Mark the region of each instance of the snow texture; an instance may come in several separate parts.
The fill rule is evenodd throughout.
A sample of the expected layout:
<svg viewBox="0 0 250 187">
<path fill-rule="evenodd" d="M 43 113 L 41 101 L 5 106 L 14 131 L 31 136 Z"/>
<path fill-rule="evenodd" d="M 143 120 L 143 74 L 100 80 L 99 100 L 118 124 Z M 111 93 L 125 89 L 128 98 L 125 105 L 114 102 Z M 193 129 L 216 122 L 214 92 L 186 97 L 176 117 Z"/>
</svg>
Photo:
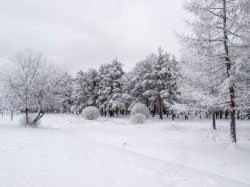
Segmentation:
<svg viewBox="0 0 250 187">
<path fill-rule="evenodd" d="M 26 128 L 18 126 L 19 116 L 14 116 L 14 121 L 10 122 L 10 116 L 4 114 L 4 118 L 0 117 L 0 187 L 72 187 L 81 187 L 85 186 L 92 187 L 165 187 L 169 186 L 188 187 L 250 187 L 249 171 L 250 167 L 249 121 L 238 121 L 238 147 L 227 144 L 228 140 L 228 120 L 218 120 L 218 129 L 215 133 L 211 128 L 210 120 L 188 120 L 190 121 L 163 119 L 165 120 L 148 119 L 147 123 L 141 126 L 132 125 L 128 118 L 107 118 L 101 117 L 96 121 L 85 120 L 79 115 L 67 114 L 48 114 L 42 120 L 39 128 Z"/>
<path fill-rule="evenodd" d="M 133 116 L 137 114 L 141 114 L 145 115 L 146 118 L 149 118 L 150 114 L 149 110 L 146 105 L 145 105 L 141 103 L 137 103 L 132 107 L 131 112 L 131 116 Z"/>
<path fill-rule="evenodd" d="M 137 113 L 137 114 L 131 116 L 131 122 L 135 124 L 143 124 L 145 122 L 146 118 L 146 116 L 145 115 L 141 113 Z"/>
<path fill-rule="evenodd" d="M 96 120 L 99 116 L 99 112 L 98 108 L 97 108 L 93 106 L 89 106 L 85 108 L 82 112 L 83 117 L 88 120 Z"/>
</svg>

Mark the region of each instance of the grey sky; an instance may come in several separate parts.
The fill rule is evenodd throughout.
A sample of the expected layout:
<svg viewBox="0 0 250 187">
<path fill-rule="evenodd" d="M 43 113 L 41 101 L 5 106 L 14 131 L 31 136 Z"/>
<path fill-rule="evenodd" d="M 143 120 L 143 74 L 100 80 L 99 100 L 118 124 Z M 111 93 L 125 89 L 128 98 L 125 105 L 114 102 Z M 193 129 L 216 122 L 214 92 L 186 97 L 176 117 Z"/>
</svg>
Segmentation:
<svg viewBox="0 0 250 187">
<path fill-rule="evenodd" d="M 12 53 L 17 52 L 26 48 L 30 48 L 41 51 L 71 73 L 74 73 L 80 69 L 85 70 L 89 68 L 97 68 L 100 64 L 111 61 L 116 56 L 124 65 L 125 70 L 129 70 L 133 68 L 135 64 L 151 52 L 156 50 L 160 45 L 169 52 L 178 56 L 178 46 L 174 31 L 184 31 L 184 24 L 182 20 L 184 16 L 184 12 L 182 8 L 182 0 L 21 0 L 0 0 L 0 65 L 4 64 Z"/>
</svg>

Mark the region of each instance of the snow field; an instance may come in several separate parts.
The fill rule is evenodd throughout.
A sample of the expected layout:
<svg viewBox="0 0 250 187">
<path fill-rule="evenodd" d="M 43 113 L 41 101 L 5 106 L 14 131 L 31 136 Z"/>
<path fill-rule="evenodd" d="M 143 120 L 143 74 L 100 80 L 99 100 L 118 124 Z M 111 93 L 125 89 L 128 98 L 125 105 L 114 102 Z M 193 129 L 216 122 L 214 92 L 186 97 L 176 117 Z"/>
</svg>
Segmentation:
<svg viewBox="0 0 250 187">
<path fill-rule="evenodd" d="M 176 186 L 186 187 L 219 186 L 250 186 L 250 181 L 248 173 L 250 168 L 249 121 L 238 121 L 238 142 L 237 146 L 230 145 L 229 130 L 229 121 L 218 120 L 218 130 L 215 132 L 211 130 L 211 125 L 209 120 L 172 121 L 168 119 L 160 120 L 151 118 L 141 125 L 133 125 L 128 118 L 105 118 L 101 117 L 95 121 L 84 120 L 81 115 L 49 114 L 43 118 L 40 128 L 26 128 L 18 126 L 19 116 L 14 118 L 14 122 L 10 122 L 9 116 L 0 119 L 0 187 L 45 187 L 53 187 L 57 186 L 64 187 L 75 186 L 108 187 L 143 186 L 147 187 Z"/>
</svg>

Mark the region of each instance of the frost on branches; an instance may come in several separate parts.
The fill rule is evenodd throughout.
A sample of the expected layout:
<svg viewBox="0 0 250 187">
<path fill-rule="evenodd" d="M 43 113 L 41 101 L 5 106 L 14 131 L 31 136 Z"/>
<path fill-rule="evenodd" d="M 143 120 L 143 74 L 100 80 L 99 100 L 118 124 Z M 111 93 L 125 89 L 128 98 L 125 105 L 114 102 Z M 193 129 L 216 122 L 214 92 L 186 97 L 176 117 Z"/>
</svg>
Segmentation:
<svg viewBox="0 0 250 187">
<path fill-rule="evenodd" d="M 250 47 L 249 36 L 250 21 L 249 6 L 250 2 L 246 0 L 237 0 L 233 1 L 221 0 L 213 0 L 209 1 L 203 0 L 188 0 L 185 6 L 186 10 L 194 15 L 194 19 L 189 24 L 193 32 L 191 36 L 183 36 L 182 41 L 186 47 L 185 51 L 190 53 L 192 57 L 185 56 L 187 63 L 193 64 L 194 72 L 190 71 L 194 76 L 193 76 L 182 74 L 187 77 L 186 82 L 190 82 L 192 87 L 197 91 L 194 92 L 204 95 L 205 100 L 198 98 L 197 103 L 199 107 L 206 110 L 210 110 L 213 115 L 213 125 L 214 123 L 214 113 L 221 110 L 226 116 L 229 112 L 230 120 L 230 135 L 232 139 L 232 142 L 236 142 L 236 115 L 246 111 L 245 106 L 250 106 L 245 96 L 249 96 L 249 86 L 247 83 L 246 73 L 250 62 L 249 47 Z M 195 75 L 201 74 L 198 80 Z M 196 59 L 193 58 L 195 55 Z"/>
<path fill-rule="evenodd" d="M 30 126 L 35 127 L 38 125 L 38 121 L 44 116 L 45 112 L 52 111 L 58 107 L 60 102 L 60 88 L 61 82 L 64 78 L 64 74 L 59 71 L 54 65 L 50 64 L 46 57 L 41 54 L 35 52 L 31 50 L 26 50 L 13 56 L 11 63 L 6 66 L 1 71 L 1 80 L 4 85 L 6 95 L 5 97 L 5 101 L 9 106 L 9 110 L 20 109 L 24 115 L 23 124 L 26 126 Z"/>
<path fill-rule="evenodd" d="M 137 64 L 132 73 L 130 84 L 131 89 L 130 93 L 133 97 L 133 101 L 136 102 L 140 101 L 148 106 L 153 116 L 159 114 L 160 119 L 163 119 L 163 114 L 171 113 L 173 106 L 179 102 L 178 99 L 180 94 L 178 84 L 179 71 L 178 64 L 175 57 L 165 52 L 160 48 L 158 50 L 158 54 L 153 54 L 149 56 L 143 61 Z"/>
</svg>

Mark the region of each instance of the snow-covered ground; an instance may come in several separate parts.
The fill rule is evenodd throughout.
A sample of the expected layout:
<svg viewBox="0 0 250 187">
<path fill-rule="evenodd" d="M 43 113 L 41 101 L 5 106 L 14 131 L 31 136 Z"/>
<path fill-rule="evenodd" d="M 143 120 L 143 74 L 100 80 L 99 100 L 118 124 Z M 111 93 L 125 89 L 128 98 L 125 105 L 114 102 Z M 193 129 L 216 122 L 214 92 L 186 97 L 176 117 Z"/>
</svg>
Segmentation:
<svg viewBox="0 0 250 187">
<path fill-rule="evenodd" d="M 186 121 L 180 120 L 172 121 L 168 119 L 161 120 L 151 119 L 142 125 L 132 125 L 128 118 L 100 118 L 96 121 L 83 120 L 81 116 L 56 114 L 48 114 L 43 119 L 40 128 L 25 128 L 18 125 L 19 117 L 15 117 L 12 123 L 9 116 L 0 117 L 0 187 L 164 187 L 168 186 L 189 187 L 217 186 L 224 187 L 250 186 L 250 179 L 249 175 L 250 167 L 250 121 L 237 121 L 238 146 L 230 145 L 229 132 L 229 122 L 224 120 L 218 120 L 218 130 L 215 132 L 211 130 L 211 120 L 192 120 Z"/>
</svg>

